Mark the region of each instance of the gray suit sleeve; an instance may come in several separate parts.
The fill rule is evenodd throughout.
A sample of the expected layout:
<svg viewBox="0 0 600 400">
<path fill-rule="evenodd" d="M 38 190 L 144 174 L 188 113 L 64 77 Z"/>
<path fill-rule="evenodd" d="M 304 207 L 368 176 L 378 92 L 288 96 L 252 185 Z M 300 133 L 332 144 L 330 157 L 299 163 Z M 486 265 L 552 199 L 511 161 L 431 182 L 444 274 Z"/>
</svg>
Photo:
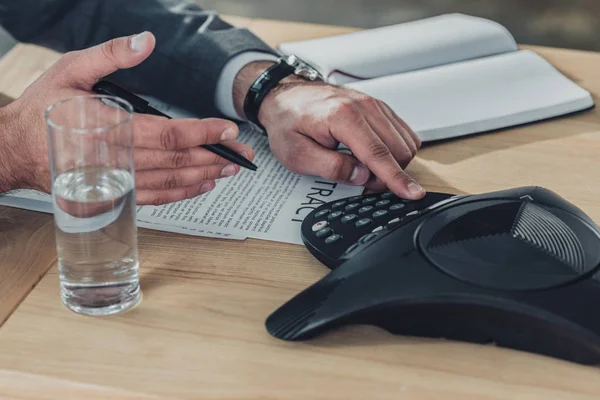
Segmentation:
<svg viewBox="0 0 600 400">
<path fill-rule="evenodd" d="M 243 52 L 254 51 L 276 54 L 276 52 L 246 29 L 236 28 L 221 20 L 216 13 L 204 11 L 192 3 L 179 0 L 0 0 L 0 24 L 17 40 L 47 47 L 62 52 L 84 49 L 116 37 L 126 36 L 144 31 L 151 31 L 157 38 L 156 51 L 140 66 L 127 70 L 119 71 L 110 77 L 114 81 L 140 93 L 150 95 L 205 117 L 222 117 L 215 105 L 215 93 L 218 77 L 228 61 Z"/>
</svg>

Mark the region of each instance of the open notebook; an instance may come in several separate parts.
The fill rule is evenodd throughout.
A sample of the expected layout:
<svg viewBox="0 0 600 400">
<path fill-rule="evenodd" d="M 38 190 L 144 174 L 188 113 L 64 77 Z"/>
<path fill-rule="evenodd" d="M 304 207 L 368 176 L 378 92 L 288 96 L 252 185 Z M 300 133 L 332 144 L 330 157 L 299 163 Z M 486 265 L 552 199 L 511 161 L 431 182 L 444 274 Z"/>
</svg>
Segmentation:
<svg viewBox="0 0 600 400">
<path fill-rule="evenodd" d="M 423 20 L 336 36 L 281 44 L 278 49 L 284 54 L 294 54 L 317 68 L 329 83 L 346 86 L 384 101 L 413 128 L 423 141 L 444 139 L 509 127 L 564 115 L 594 107 L 591 94 L 567 78 L 540 56 L 530 50 L 520 50 L 511 34 L 502 26 L 490 20 L 459 14 L 449 14 Z"/>
</svg>

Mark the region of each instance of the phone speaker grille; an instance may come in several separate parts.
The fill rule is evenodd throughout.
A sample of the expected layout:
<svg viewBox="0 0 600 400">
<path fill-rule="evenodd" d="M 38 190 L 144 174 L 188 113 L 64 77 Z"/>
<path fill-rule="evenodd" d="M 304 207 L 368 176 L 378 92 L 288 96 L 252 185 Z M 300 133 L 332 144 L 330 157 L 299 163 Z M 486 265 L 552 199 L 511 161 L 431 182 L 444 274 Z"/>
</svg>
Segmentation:
<svg viewBox="0 0 600 400">
<path fill-rule="evenodd" d="M 470 212 L 454 220 L 440 230 L 431 240 L 428 246 L 431 249 L 471 239 L 510 233 L 521 208 L 521 203 L 517 203 L 513 202 L 491 206 Z"/>
<path fill-rule="evenodd" d="M 524 203 L 518 218 L 516 220 L 512 232 L 513 236 L 525 241 L 579 272 L 583 274 L 586 270 L 585 263 L 585 253 L 582 245 L 576 235 L 566 223 L 550 212 L 534 204 L 528 203 Z"/>
<path fill-rule="evenodd" d="M 547 254 L 563 264 L 582 273 L 586 271 L 584 249 L 577 236 L 566 223 L 549 211 L 533 203 L 527 202 L 511 202 L 482 208 L 468 213 L 450 222 L 432 237 L 428 245 L 428 249 L 435 249 L 439 252 L 441 248 L 453 245 L 459 242 L 476 239 L 481 240 L 495 236 L 508 235 L 517 240 L 524 241 L 534 248 Z"/>
</svg>

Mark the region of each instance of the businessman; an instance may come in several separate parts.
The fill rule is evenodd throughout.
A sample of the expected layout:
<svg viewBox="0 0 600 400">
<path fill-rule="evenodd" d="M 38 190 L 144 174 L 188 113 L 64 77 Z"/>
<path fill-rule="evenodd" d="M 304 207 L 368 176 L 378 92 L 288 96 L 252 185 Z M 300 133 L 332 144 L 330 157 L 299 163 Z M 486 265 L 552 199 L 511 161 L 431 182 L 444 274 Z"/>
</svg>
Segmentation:
<svg viewBox="0 0 600 400">
<path fill-rule="evenodd" d="M 219 128 L 230 127 L 225 120 L 252 120 L 266 130 L 273 153 L 289 170 L 303 174 L 315 175 L 338 182 L 365 186 L 376 190 L 388 188 L 404 198 L 417 199 L 425 195 L 422 187 L 404 171 L 422 143 L 406 123 L 381 101 L 351 90 L 308 79 L 302 74 L 289 74 L 272 88 L 261 88 L 263 101 L 246 102 L 250 89 L 264 72 L 272 78 L 286 66 L 276 52 L 247 30 L 236 28 L 222 21 L 216 13 L 204 11 L 193 3 L 170 0 L 0 0 L 0 24 L 18 40 L 48 47 L 68 54 L 63 66 L 86 65 L 97 73 L 105 71 L 83 61 L 76 62 L 74 58 L 90 58 L 78 51 L 95 46 L 112 65 L 110 77 L 119 83 L 139 92 L 153 96 L 211 119 L 204 121 L 204 132 L 218 130 L 207 126 L 216 123 Z M 198 178 L 219 178 L 212 175 L 193 173 L 206 164 L 206 155 L 196 150 L 198 140 L 188 140 L 189 147 L 167 149 L 177 165 L 156 164 L 169 184 L 153 186 L 148 190 L 172 190 L 159 195 L 148 193 L 147 203 L 161 203 L 191 196 L 198 192 Z M 119 63 L 115 42 L 109 40 L 118 37 L 141 49 L 139 62 Z M 40 129 L 40 125 L 22 118 L 42 118 L 36 114 L 13 112 L 11 125 Z M 86 74 L 82 71 L 56 68 L 51 77 L 63 83 L 70 79 L 69 74 Z M 193 137 L 193 126 L 179 126 L 168 130 Z M 334 150 L 342 143 L 351 148 L 354 157 Z M 171 192 L 194 184 L 197 190 Z M 239 151 L 248 153 L 252 150 L 230 142 Z M 149 169 L 154 170 L 150 154 L 145 160 Z M 44 87 L 53 86 L 47 75 Z M 30 151 L 41 152 L 46 150 L 41 146 Z M 86 79 L 101 79 L 88 73 Z M 22 100 L 19 105 L 26 108 L 29 103 Z M 29 134 L 43 135 L 43 131 Z M 0 168 L 7 163 L 0 160 Z"/>
</svg>

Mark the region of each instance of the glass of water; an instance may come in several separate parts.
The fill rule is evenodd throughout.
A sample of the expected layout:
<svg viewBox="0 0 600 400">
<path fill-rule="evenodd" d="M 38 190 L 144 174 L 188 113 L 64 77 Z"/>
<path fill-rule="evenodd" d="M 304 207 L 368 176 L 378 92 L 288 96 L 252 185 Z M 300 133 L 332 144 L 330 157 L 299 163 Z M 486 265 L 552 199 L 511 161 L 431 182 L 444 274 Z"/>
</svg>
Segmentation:
<svg viewBox="0 0 600 400">
<path fill-rule="evenodd" d="M 70 309 L 80 314 L 102 316 L 118 313 L 134 307 L 140 301 L 139 272 L 137 240 L 133 146 L 133 110 L 130 104 L 116 97 L 91 95 L 72 98 L 52 105 L 46 112 L 46 119 L 51 170 L 53 205 L 62 302 Z"/>
</svg>

